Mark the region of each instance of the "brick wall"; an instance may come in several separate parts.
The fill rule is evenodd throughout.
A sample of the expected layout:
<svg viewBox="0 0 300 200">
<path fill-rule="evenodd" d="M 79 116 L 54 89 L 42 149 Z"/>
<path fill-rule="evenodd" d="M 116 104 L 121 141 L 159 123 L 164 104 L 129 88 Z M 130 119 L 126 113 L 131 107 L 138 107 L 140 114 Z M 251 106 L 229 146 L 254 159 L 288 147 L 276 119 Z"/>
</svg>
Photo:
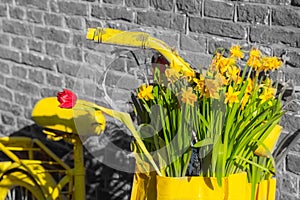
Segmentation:
<svg viewBox="0 0 300 200">
<path fill-rule="evenodd" d="M 92 96 L 104 103 L 102 90 L 93 87 L 94 81 L 99 79 L 109 60 L 105 52 L 110 51 L 111 47 L 104 46 L 85 40 L 85 34 L 88 27 L 113 27 L 126 30 L 136 29 L 148 31 L 154 36 L 166 42 L 179 51 L 180 55 L 195 66 L 207 66 L 210 61 L 212 52 L 218 47 L 229 48 L 233 43 L 248 47 L 256 45 L 264 52 L 270 55 L 275 55 L 286 59 L 286 65 L 284 69 L 286 77 L 292 79 L 300 86 L 300 0 L 242 0 L 238 1 L 222 0 L 217 1 L 207 0 L 66 0 L 0 0 L 0 123 L 0 133 L 6 135 L 33 123 L 30 118 L 31 110 L 36 101 L 43 97 L 54 95 L 64 87 L 76 89 L 82 96 Z M 300 158 L 300 142 L 296 147 L 291 150 L 279 169 L 278 178 L 278 199 L 300 199 L 300 172 L 299 168 Z M 124 69 L 119 66 L 110 76 L 110 80 L 116 79 Z M 287 125 L 290 120 L 287 116 L 283 122 Z M 284 126 L 289 131 L 292 127 Z"/>
</svg>

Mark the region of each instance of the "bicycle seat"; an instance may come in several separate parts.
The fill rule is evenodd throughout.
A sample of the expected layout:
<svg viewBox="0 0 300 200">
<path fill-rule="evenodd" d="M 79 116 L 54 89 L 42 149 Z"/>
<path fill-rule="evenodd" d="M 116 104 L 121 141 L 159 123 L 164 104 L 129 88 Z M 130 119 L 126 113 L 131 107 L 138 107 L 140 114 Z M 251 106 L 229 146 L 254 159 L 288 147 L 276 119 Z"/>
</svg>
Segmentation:
<svg viewBox="0 0 300 200">
<path fill-rule="evenodd" d="M 93 103 L 83 100 L 78 100 L 75 106 L 71 109 L 60 108 L 59 103 L 56 97 L 48 97 L 44 98 L 37 102 L 32 111 L 32 118 L 36 123 L 38 125 L 47 129 L 53 130 L 53 133 L 60 133 L 62 132 L 70 134 L 89 135 L 97 135 L 104 131 L 106 122 L 105 121 L 105 117 L 99 109 L 94 109 Z"/>
</svg>

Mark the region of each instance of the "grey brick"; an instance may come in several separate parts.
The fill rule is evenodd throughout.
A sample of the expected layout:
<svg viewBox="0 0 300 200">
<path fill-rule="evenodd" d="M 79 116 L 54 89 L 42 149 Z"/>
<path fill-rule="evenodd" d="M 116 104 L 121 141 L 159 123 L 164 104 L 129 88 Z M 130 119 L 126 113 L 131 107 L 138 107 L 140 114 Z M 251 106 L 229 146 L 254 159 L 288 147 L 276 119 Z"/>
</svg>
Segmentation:
<svg viewBox="0 0 300 200">
<path fill-rule="evenodd" d="M 244 4 L 239 4 L 237 8 L 237 20 L 243 22 L 247 22 L 255 24 L 268 24 L 269 18 L 269 9 L 267 6 L 263 5 Z"/>
<path fill-rule="evenodd" d="M 46 51 L 47 55 L 49 55 L 53 57 L 62 57 L 63 53 L 62 55 L 62 49 L 61 45 L 54 43 L 46 43 L 45 46 Z"/>
<path fill-rule="evenodd" d="M 300 167 L 299 169 L 300 163 L 300 157 L 299 155 L 289 154 L 288 154 L 287 158 L 287 162 L 286 167 L 288 171 L 296 174 L 300 175 Z"/>
<path fill-rule="evenodd" d="M 170 28 L 173 30 L 177 30 L 183 32 L 185 31 L 186 18 L 185 15 L 173 14 L 171 19 L 171 23 Z"/>
<path fill-rule="evenodd" d="M 27 11 L 27 20 L 30 22 L 41 24 L 43 24 L 43 17 L 44 13 L 43 12 L 29 9 Z"/>
<path fill-rule="evenodd" d="M 248 2 L 259 3 L 263 4 L 276 5 L 290 5 L 291 1 L 292 0 L 243 0 L 241 1 Z"/>
<path fill-rule="evenodd" d="M 22 53 L 22 63 L 30 65 L 37 67 L 40 67 L 49 70 L 54 70 L 55 61 L 54 60 L 47 57 L 43 55 L 34 54 L 32 53 Z"/>
<path fill-rule="evenodd" d="M 4 5 L 0 5 L 0 17 L 6 17 L 7 15 L 7 6 L 3 4 Z"/>
<path fill-rule="evenodd" d="M 52 95 L 52 97 L 57 95 L 57 90 L 52 88 L 42 88 L 41 91 L 41 95 L 42 99 L 44 97 L 51 97 Z"/>
<path fill-rule="evenodd" d="M 14 76 L 20 78 L 25 79 L 27 75 L 27 71 L 28 71 L 27 69 L 21 66 L 15 65 L 13 65 L 11 69 L 13 77 Z"/>
<path fill-rule="evenodd" d="M 10 68 L 8 64 L 4 62 L 0 61 L 0 72 L 4 74 L 9 74 L 10 72 Z"/>
<path fill-rule="evenodd" d="M 137 23 L 141 25 L 153 26 L 157 26 L 169 28 L 171 25 L 172 17 L 171 13 L 159 12 L 138 12 L 137 15 Z"/>
<path fill-rule="evenodd" d="M 63 13 L 70 15 L 88 16 L 88 5 L 83 3 L 75 2 L 59 1 L 58 3 L 58 7 L 60 12 Z"/>
<path fill-rule="evenodd" d="M 4 45 L 5 46 L 9 46 L 10 40 L 10 38 L 8 34 L 0 34 L 0 44 Z"/>
<path fill-rule="evenodd" d="M 234 3 L 215 1 L 205 1 L 204 4 L 204 15 L 209 17 L 216 18 L 224 19 L 229 20 L 233 20 L 234 12 Z"/>
<path fill-rule="evenodd" d="M 68 88 L 73 88 L 75 84 L 75 80 L 76 81 L 73 77 L 66 76 L 65 79 L 65 87 Z"/>
<path fill-rule="evenodd" d="M 99 65 L 103 63 L 103 57 L 100 56 L 95 53 L 89 52 L 84 52 L 84 58 L 85 62 L 92 64 L 97 64 Z"/>
<path fill-rule="evenodd" d="M 12 115 L 8 114 L 6 114 L 2 113 L 1 115 L 2 123 L 6 124 L 4 125 L 9 125 L 14 126 L 15 124 L 15 119 Z"/>
<path fill-rule="evenodd" d="M 69 28 L 70 28 L 78 30 L 83 30 L 84 28 L 84 20 L 80 17 L 67 17 L 65 18 L 66 24 Z"/>
<path fill-rule="evenodd" d="M 45 13 L 44 18 L 45 23 L 46 25 L 50 25 L 55 26 L 62 27 L 64 23 L 64 19 L 63 16 L 55 14 L 49 13 Z"/>
<path fill-rule="evenodd" d="M 123 4 L 123 0 L 103 0 L 103 3 L 106 3 L 118 5 L 122 5 Z"/>
<path fill-rule="evenodd" d="M 35 51 L 38 52 L 43 52 L 43 42 L 35 39 L 31 39 L 29 40 L 28 41 L 28 46 L 29 50 Z"/>
<path fill-rule="evenodd" d="M 229 40 L 222 38 L 224 39 L 218 38 L 211 38 L 209 39 L 208 40 L 208 53 L 210 54 L 214 54 L 217 49 L 219 48 L 223 48 L 228 50 L 233 44 L 237 44 Z"/>
<path fill-rule="evenodd" d="M 287 192 L 292 195 L 297 195 L 297 179 L 294 175 L 293 177 L 290 173 L 285 173 L 279 178 L 280 182 L 280 188 L 282 191 Z"/>
<path fill-rule="evenodd" d="M 147 8 L 148 6 L 148 0 L 125 0 L 125 4 L 127 7 L 142 8 Z"/>
<path fill-rule="evenodd" d="M 58 87 L 62 87 L 63 83 L 63 78 L 57 75 L 55 75 L 51 73 L 46 73 L 46 83 L 51 86 Z"/>
<path fill-rule="evenodd" d="M 238 39 L 245 39 L 246 37 L 246 27 L 240 24 L 229 22 L 205 18 L 194 17 L 190 17 L 189 30 L 193 32 L 206 33 L 216 35 L 233 38 Z"/>
<path fill-rule="evenodd" d="M 193 14 L 197 15 L 201 15 L 202 14 L 201 1 L 202 0 L 177 0 L 176 2 L 177 10 L 180 12 Z"/>
<path fill-rule="evenodd" d="M 68 47 L 64 47 L 64 53 L 65 57 L 69 59 L 69 60 L 82 61 L 83 61 L 83 55 L 82 57 L 83 53 L 82 50 L 80 48 Z"/>
<path fill-rule="evenodd" d="M 153 37 L 158 38 L 158 39 L 163 41 L 164 42 L 169 46 L 172 48 L 179 48 L 179 35 L 177 33 L 171 32 L 158 32 L 153 34 Z"/>
<path fill-rule="evenodd" d="M 6 19 L 2 21 L 3 29 L 4 32 L 6 32 L 19 35 L 26 36 L 32 36 L 33 34 L 32 26 L 31 26 L 28 24 L 23 23 L 18 21 L 15 21 Z"/>
<path fill-rule="evenodd" d="M 21 20 L 25 18 L 25 13 L 26 13 L 24 8 L 20 7 L 18 7 L 10 6 L 9 9 L 9 14 L 11 18 L 17 19 L 21 19 Z"/>
<path fill-rule="evenodd" d="M 0 99 L 0 110 L 3 111 L 9 111 L 11 106 L 11 104 L 6 101 Z"/>
<path fill-rule="evenodd" d="M 0 95 L 1 93 L 0 97 L 3 99 L 11 102 L 13 99 L 13 95 L 11 91 L 5 87 L 2 87 L 1 85 L 0 90 Z"/>
<path fill-rule="evenodd" d="M 44 73 L 41 71 L 39 71 L 35 69 L 29 69 L 28 76 L 29 80 L 30 80 L 37 83 L 42 84 L 43 84 L 45 79 L 44 77 Z"/>
<path fill-rule="evenodd" d="M 28 94 L 36 96 L 39 94 L 39 88 L 35 85 L 31 83 L 27 82 L 17 78 L 7 78 L 6 81 L 6 86 L 9 88 L 15 90 L 13 91 L 18 91 L 24 93 L 24 94 Z"/>
<path fill-rule="evenodd" d="M 86 39 L 84 35 L 80 34 L 75 34 L 74 33 L 73 38 L 72 44 L 77 47 L 83 47 L 85 44 L 86 43 L 90 41 Z"/>
<path fill-rule="evenodd" d="M 23 108 L 20 106 L 16 104 L 12 104 L 9 110 L 9 112 L 10 112 L 15 116 L 21 116 L 23 112 Z"/>
<path fill-rule="evenodd" d="M 4 85 L 5 83 L 5 78 L 3 74 L 0 74 L 0 85 Z"/>
<path fill-rule="evenodd" d="M 185 61 L 189 63 L 194 68 L 197 70 L 201 67 L 205 69 L 207 69 L 212 60 L 212 56 L 207 54 L 202 53 L 198 53 L 190 52 L 187 54 L 182 54 L 181 57 L 183 57 Z"/>
<path fill-rule="evenodd" d="M 21 60 L 21 56 L 19 52 L 3 47 L 0 47 L 0 58 L 13 61 L 16 62 L 18 62 L 18 64 Z"/>
<path fill-rule="evenodd" d="M 121 58 L 119 59 L 117 59 L 111 62 L 110 65 L 110 69 L 112 70 L 121 71 L 125 72 L 126 67 L 125 66 L 126 60 Z"/>
<path fill-rule="evenodd" d="M 293 9 L 290 7 L 277 7 L 272 10 L 272 23 L 273 25 L 288 26 L 294 26 L 298 28 L 300 27 L 300 9 Z"/>
<path fill-rule="evenodd" d="M 174 5 L 173 6 L 173 1 L 157 0 L 150 0 L 150 5 L 156 9 L 158 9 L 167 11 L 171 11 L 173 9 Z"/>
<path fill-rule="evenodd" d="M 16 4 L 20 6 L 24 6 L 30 8 L 36 8 L 42 10 L 47 10 L 47 4 L 48 0 L 15 0 Z"/>
<path fill-rule="evenodd" d="M 117 19 L 124 20 L 129 22 L 133 22 L 133 12 L 126 9 L 127 8 L 122 7 L 110 8 L 111 7 L 96 6 L 97 5 L 93 6 L 92 7 L 91 15 L 96 18 L 103 19 L 119 20 Z"/>
<path fill-rule="evenodd" d="M 25 38 L 16 37 L 12 37 L 12 40 L 11 45 L 16 48 L 22 50 L 26 50 L 27 48 L 27 42 Z"/>
<path fill-rule="evenodd" d="M 80 68 L 80 65 L 72 63 L 73 62 L 70 62 L 62 60 L 57 63 L 58 71 L 58 72 L 72 76 L 75 76 L 76 78 L 77 73 Z"/>
<path fill-rule="evenodd" d="M 70 33 L 69 31 L 56 29 L 51 27 L 52 28 L 46 27 L 35 27 L 34 30 L 34 35 L 35 37 L 40 39 L 54 41 L 56 42 L 65 44 L 69 42 L 70 38 Z"/>
<path fill-rule="evenodd" d="M 252 42 L 256 42 L 266 44 L 276 44 L 281 43 L 294 47 L 300 47 L 300 32 L 296 31 L 292 29 L 286 29 L 279 27 L 272 27 L 262 26 L 256 25 L 258 26 L 252 26 L 250 29 L 250 41 Z"/>
<path fill-rule="evenodd" d="M 23 106 L 27 106 L 25 107 L 29 106 L 30 99 L 29 99 L 28 95 L 26 95 L 19 93 L 15 92 L 14 95 L 15 103 Z"/>
<path fill-rule="evenodd" d="M 181 34 L 180 37 L 180 49 L 183 50 L 191 51 L 196 52 L 203 52 L 203 54 L 206 50 L 206 38 L 202 36 L 194 35 L 189 35 Z"/>
</svg>

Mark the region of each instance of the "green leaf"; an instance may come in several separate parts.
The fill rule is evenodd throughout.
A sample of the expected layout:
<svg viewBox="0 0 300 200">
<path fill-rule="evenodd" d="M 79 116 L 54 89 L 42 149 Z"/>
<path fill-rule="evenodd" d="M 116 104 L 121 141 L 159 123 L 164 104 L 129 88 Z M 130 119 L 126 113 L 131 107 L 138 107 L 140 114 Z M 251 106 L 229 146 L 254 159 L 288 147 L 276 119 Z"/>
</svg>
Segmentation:
<svg viewBox="0 0 300 200">
<path fill-rule="evenodd" d="M 206 138 L 202 140 L 197 142 L 192 146 L 195 148 L 200 148 L 206 146 L 214 144 L 213 143 L 213 139 L 211 138 Z"/>
</svg>

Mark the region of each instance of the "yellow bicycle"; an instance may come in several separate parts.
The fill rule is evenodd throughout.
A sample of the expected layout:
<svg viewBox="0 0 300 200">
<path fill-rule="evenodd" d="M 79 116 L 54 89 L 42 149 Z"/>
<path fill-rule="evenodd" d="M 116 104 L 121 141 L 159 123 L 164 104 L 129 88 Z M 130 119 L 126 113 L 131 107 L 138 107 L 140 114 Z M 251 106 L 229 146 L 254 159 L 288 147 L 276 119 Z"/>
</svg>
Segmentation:
<svg viewBox="0 0 300 200">
<path fill-rule="evenodd" d="M 61 139 L 65 140 L 73 145 L 74 159 L 74 168 L 68 165 L 45 145 L 40 140 L 27 137 L 6 137 L 0 138 L 0 154 L 6 158 L 0 162 L 0 200 L 17 200 L 21 199 L 34 200 L 63 200 L 67 199 L 78 200 L 83 200 L 86 198 L 85 183 L 85 177 L 83 153 L 83 145 L 81 137 L 90 134 L 100 134 L 103 129 L 102 114 L 91 110 L 60 109 L 58 105 L 59 104 L 55 97 L 48 97 L 40 100 L 33 109 L 32 114 L 32 119 L 43 128 L 45 134 L 51 139 L 55 141 Z M 151 49 L 157 51 L 159 55 L 163 57 L 168 64 L 175 68 L 179 68 L 188 73 L 193 72 L 189 64 L 184 61 L 176 52 L 162 41 L 152 37 L 149 34 L 141 32 L 129 32 L 107 28 L 90 28 L 87 33 L 87 39 L 102 43 L 147 49 Z M 139 136 L 137 135 L 130 117 L 128 114 L 105 108 L 86 101 L 81 102 L 85 104 L 89 104 L 93 107 L 98 106 L 100 110 L 106 114 L 123 122 L 125 122 L 139 144 Z M 279 159 L 284 157 L 282 152 L 286 152 L 287 146 L 298 139 L 300 135 L 298 131 L 293 138 L 286 138 L 279 146 L 280 151 L 276 151 L 275 154 Z M 149 156 L 149 160 L 155 168 L 155 164 Z M 108 99 L 109 103 L 112 103 L 112 99 Z M 143 148 L 142 143 L 139 147 Z"/>
<path fill-rule="evenodd" d="M 73 145 L 74 159 L 74 167 L 72 168 L 68 165 L 45 145 L 40 140 L 27 137 L 6 137 L 0 138 L 0 152 L 6 158 L 0 162 L 0 200 L 19 199 L 46 200 L 62 199 L 85 200 L 85 181 L 83 151 L 83 146 L 81 136 L 87 134 L 99 134 L 103 129 L 100 118 L 100 114 L 96 112 L 87 110 L 80 110 L 76 112 L 72 109 L 68 110 L 59 108 L 57 99 L 53 97 L 49 97 L 40 100 L 33 109 L 32 114 L 32 119 L 44 129 L 44 133 L 51 139 L 55 141 L 61 139 L 65 140 Z M 156 50 L 162 56 L 167 60 L 168 64 L 181 68 L 187 72 L 192 72 L 190 66 L 171 48 L 163 42 L 143 32 L 129 32 L 107 28 L 90 28 L 87 33 L 87 39 L 102 43 Z M 127 123 L 132 123 L 129 115 L 124 113 L 114 111 L 109 109 L 103 108 L 104 113 Z M 134 132 L 132 124 L 128 127 Z M 88 105 L 91 102 L 83 102 Z"/>
</svg>

